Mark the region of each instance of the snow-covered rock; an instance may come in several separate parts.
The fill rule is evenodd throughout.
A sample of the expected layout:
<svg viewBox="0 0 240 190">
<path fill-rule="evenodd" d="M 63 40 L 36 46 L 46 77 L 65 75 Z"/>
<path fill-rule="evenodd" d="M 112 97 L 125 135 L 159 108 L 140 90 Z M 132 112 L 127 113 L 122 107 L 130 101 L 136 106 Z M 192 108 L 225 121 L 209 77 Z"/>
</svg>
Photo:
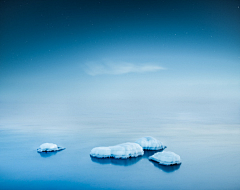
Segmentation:
<svg viewBox="0 0 240 190">
<path fill-rule="evenodd" d="M 45 143 L 41 145 L 40 146 L 37 150 L 39 152 L 50 152 L 63 150 L 66 148 L 59 147 L 55 144 L 51 143 Z"/>
<path fill-rule="evenodd" d="M 139 139 L 135 142 L 138 144 L 144 149 L 147 150 L 161 150 L 166 148 L 166 146 L 164 145 L 158 140 L 152 137 L 144 137 Z"/>
<path fill-rule="evenodd" d="M 128 142 L 129 143 L 125 143 L 114 146 L 104 147 L 97 147 L 92 149 L 90 153 L 90 154 L 92 157 L 103 158 L 107 158 L 109 157 L 127 159 L 125 158 L 141 156 L 144 154 L 142 147 L 138 144 L 136 143 L 132 143 Z"/>
<path fill-rule="evenodd" d="M 154 154 L 154 155 L 149 157 L 149 160 L 152 160 L 158 162 L 159 164 L 166 165 L 170 165 L 181 164 L 181 160 L 179 155 L 178 155 L 173 152 L 167 151 L 162 151 L 164 152 L 159 152 Z"/>
</svg>

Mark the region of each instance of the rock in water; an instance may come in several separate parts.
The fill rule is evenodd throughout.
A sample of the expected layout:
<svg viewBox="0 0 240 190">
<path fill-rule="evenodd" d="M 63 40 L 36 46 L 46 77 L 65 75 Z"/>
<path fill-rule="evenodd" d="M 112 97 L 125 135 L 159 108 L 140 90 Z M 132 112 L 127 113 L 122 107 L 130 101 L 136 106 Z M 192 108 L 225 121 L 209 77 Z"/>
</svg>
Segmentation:
<svg viewBox="0 0 240 190">
<path fill-rule="evenodd" d="M 164 152 L 160 152 L 156 153 L 148 158 L 150 159 L 148 160 L 152 160 L 158 162 L 159 164 L 166 165 L 170 165 L 181 164 L 181 160 L 179 155 L 178 155 L 173 152 L 167 151 L 162 151 Z"/>
<path fill-rule="evenodd" d="M 138 144 L 137 143 L 133 143 L 127 142 L 129 143 L 125 143 L 114 146 L 104 147 L 97 147 L 92 149 L 90 153 L 90 154 L 92 157 L 103 158 L 109 158 L 109 157 L 126 159 L 130 157 L 134 157 L 141 156 L 144 154 L 142 147 Z"/>
<path fill-rule="evenodd" d="M 166 146 L 164 145 L 158 140 L 152 137 L 144 137 L 139 139 L 135 142 L 138 144 L 144 149 L 147 150 L 162 150 L 166 148 Z"/>
<path fill-rule="evenodd" d="M 50 143 L 45 143 L 41 145 L 40 146 L 37 150 L 39 152 L 50 152 L 63 150 L 66 149 L 62 147 L 58 147 L 56 144 Z"/>
</svg>

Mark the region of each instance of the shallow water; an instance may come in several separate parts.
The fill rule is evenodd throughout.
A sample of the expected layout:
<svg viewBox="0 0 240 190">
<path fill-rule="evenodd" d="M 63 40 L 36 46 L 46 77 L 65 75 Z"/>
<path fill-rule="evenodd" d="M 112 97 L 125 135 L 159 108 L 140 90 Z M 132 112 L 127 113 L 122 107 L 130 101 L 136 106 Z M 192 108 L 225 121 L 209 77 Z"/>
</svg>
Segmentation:
<svg viewBox="0 0 240 190">
<path fill-rule="evenodd" d="M 95 113 L 81 111 L 67 114 L 51 113 L 51 111 L 41 112 L 24 112 L 2 114 L 0 130 L 0 189 L 240 189 L 240 183 L 240 139 L 240 125 L 231 123 L 194 122 L 189 119 L 182 121 L 171 118 L 170 114 L 166 116 L 140 114 L 120 113 L 99 112 Z M 92 148 L 99 146 L 109 146 L 127 142 L 132 142 L 144 136 L 153 136 L 168 146 L 166 150 L 172 151 L 181 156 L 182 164 L 173 166 L 162 166 L 147 159 L 156 151 L 145 151 L 144 156 L 125 160 L 117 159 L 103 159 L 91 158 L 89 154 Z M 57 152 L 39 154 L 36 150 L 44 142 L 51 142 L 67 149 Z"/>
</svg>

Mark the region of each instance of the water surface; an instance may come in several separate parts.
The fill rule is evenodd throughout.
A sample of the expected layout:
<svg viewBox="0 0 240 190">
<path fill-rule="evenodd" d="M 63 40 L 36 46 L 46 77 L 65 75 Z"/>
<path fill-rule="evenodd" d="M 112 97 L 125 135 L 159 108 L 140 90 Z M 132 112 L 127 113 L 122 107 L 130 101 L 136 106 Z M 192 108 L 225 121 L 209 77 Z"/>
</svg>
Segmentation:
<svg viewBox="0 0 240 190">
<path fill-rule="evenodd" d="M 2 115 L 0 130 L 0 183 L 1 189 L 120 189 L 238 189 L 240 185 L 239 179 L 240 175 L 240 143 L 239 139 L 240 131 L 239 124 L 230 123 L 194 122 L 190 119 L 184 120 L 177 120 L 168 115 L 155 114 L 157 115 L 138 114 L 111 112 L 94 112 L 80 111 L 62 115 L 59 107 L 54 114 L 50 110 L 31 112 L 21 112 Z M 133 142 L 144 136 L 153 136 L 167 145 L 167 151 L 173 151 L 181 156 L 182 164 L 173 166 L 162 166 L 147 159 L 156 151 L 146 151 L 144 156 L 125 160 L 113 159 L 103 159 L 91 158 L 89 154 L 92 148 L 99 146 L 109 146 L 127 142 Z M 67 149 L 58 152 L 38 154 L 36 149 L 44 142 L 51 142 Z"/>
</svg>

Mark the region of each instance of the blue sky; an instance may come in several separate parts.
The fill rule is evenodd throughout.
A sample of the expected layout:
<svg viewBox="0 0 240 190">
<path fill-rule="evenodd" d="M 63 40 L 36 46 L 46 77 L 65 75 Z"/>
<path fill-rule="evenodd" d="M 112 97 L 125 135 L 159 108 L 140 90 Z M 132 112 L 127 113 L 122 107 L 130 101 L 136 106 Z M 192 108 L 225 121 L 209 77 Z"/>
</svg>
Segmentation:
<svg viewBox="0 0 240 190">
<path fill-rule="evenodd" d="M 97 101 L 110 106 L 118 102 L 134 107 L 130 102 L 139 105 L 141 109 L 156 107 L 168 108 L 173 111 L 187 109 L 187 113 L 204 105 L 208 108 L 212 106 L 216 110 L 225 109 L 239 117 L 240 104 L 239 100 L 240 94 L 240 21 L 240 2 L 235 0 L 229 1 L 111 1 L 27 1 L 1 1 L 0 10 L 1 23 L 0 32 L 1 36 L 0 57 L 0 100 L 2 104 L 7 102 L 34 103 L 63 103 L 76 102 L 80 105 L 86 103 L 93 109 Z"/>
</svg>

